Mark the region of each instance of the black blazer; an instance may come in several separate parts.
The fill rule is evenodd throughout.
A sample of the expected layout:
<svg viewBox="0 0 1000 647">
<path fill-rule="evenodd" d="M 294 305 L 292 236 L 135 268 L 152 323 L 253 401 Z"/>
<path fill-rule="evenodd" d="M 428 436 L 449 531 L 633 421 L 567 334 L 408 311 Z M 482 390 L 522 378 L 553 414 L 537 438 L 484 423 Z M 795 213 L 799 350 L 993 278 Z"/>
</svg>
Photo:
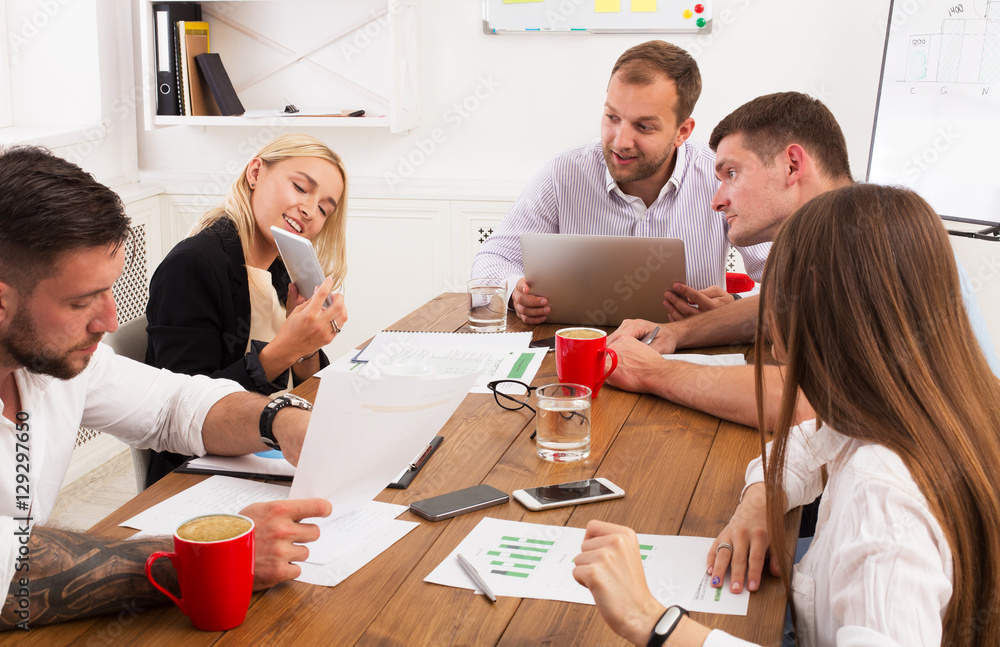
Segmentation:
<svg viewBox="0 0 1000 647">
<path fill-rule="evenodd" d="M 246 352 L 250 329 L 251 312 L 248 279 L 242 247 L 234 225 L 228 218 L 222 218 L 205 230 L 178 243 L 168 254 L 153 274 L 146 312 L 148 321 L 146 364 L 190 375 L 200 374 L 237 381 L 247 390 L 267 395 L 286 387 L 267 380 L 258 353 L 267 344 L 254 340 L 250 353 Z M 280 302 L 285 303 L 290 279 L 279 256 L 269 268 Z M 324 353 L 320 353 L 321 367 L 330 364 Z"/>
</svg>

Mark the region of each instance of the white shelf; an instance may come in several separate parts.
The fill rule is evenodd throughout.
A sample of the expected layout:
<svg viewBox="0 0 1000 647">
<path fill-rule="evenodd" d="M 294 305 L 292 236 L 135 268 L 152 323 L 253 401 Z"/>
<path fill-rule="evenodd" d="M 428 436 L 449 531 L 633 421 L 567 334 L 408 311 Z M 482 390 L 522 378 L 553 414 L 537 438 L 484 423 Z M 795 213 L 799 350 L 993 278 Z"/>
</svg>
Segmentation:
<svg viewBox="0 0 1000 647">
<path fill-rule="evenodd" d="M 152 119 L 152 124 L 157 127 L 170 126 L 271 126 L 322 127 L 344 127 L 359 128 L 364 127 L 387 128 L 391 127 L 389 117 L 282 117 L 250 118 L 239 116 L 224 117 L 220 116 L 169 116 L 155 115 Z"/>
<path fill-rule="evenodd" d="M 263 99 L 272 104 L 287 97 L 302 107 L 317 85 L 301 84 L 302 73 L 309 73 L 322 79 L 322 87 L 342 88 L 345 96 L 362 97 L 363 101 L 339 101 L 338 106 L 349 104 L 383 116 L 371 117 L 292 117 L 278 116 L 266 118 L 191 116 L 165 116 L 156 114 L 155 60 L 152 7 L 154 0 L 135 0 L 138 4 L 140 55 L 142 65 L 144 126 L 146 130 L 176 126 L 265 126 L 382 128 L 394 133 L 404 133 L 419 125 L 419 56 L 417 0 L 369 0 L 364 11 L 352 0 L 327 0 L 320 3 L 308 0 L 288 0 L 269 3 L 281 9 L 260 8 L 266 0 L 201 0 L 203 16 L 212 26 L 212 51 L 220 51 L 243 103 L 247 110 L 278 107 L 259 105 Z M 373 73 L 356 80 L 356 69 L 334 70 L 322 50 L 361 51 L 353 45 L 373 34 L 383 34 L 381 41 L 366 53 L 377 52 L 381 57 Z M 286 22 L 289 15 L 309 16 L 302 26 L 302 42 L 319 41 L 302 47 L 297 40 L 292 47 L 281 43 L 290 39 L 270 33 L 281 19 Z M 239 47 L 216 47 L 217 29 L 240 39 Z M 245 24 L 241 7 L 250 18 L 256 17 L 255 26 Z M 286 72 L 289 77 L 277 81 Z"/>
</svg>

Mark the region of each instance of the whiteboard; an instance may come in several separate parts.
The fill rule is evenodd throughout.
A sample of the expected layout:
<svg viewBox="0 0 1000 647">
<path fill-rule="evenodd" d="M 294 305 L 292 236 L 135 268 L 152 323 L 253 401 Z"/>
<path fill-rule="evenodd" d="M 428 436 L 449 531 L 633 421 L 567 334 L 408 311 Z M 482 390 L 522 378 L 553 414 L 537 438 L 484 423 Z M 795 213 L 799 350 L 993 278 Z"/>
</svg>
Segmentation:
<svg viewBox="0 0 1000 647">
<path fill-rule="evenodd" d="M 996 222 L 1000 217 L 1000 169 L 994 162 L 1000 150 L 1000 0 L 926 0 L 922 2 L 896 0 L 891 5 L 867 179 L 875 183 L 904 185 L 920 193 L 941 216 Z"/>
<path fill-rule="evenodd" d="M 712 25 L 712 0 L 484 0 L 484 12 L 483 29 L 486 34 L 521 33 L 710 33 Z"/>
</svg>

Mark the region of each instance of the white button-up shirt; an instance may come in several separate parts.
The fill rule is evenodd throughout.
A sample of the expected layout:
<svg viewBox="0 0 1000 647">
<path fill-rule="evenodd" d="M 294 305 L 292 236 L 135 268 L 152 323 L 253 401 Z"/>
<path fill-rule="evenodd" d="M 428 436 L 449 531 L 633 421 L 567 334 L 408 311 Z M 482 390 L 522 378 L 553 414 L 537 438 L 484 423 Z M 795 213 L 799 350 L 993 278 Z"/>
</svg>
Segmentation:
<svg viewBox="0 0 1000 647">
<path fill-rule="evenodd" d="M 815 537 L 801 562 L 793 569 L 792 595 L 797 617 L 800 646 L 892 646 L 941 645 L 945 610 L 952 596 L 953 563 L 950 547 L 937 519 L 927 506 L 926 500 L 900 456 L 884 446 L 842 436 L 827 425 L 817 430 L 813 420 L 792 429 L 788 441 L 784 485 L 790 509 L 813 501 L 822 492 Z M 726 647 L 750 644 L 717 630 L 710 633 L 705 647 Z M 748 464 L 746 480 L 748 485 L 765 480 L 760 458 Z M 825 464 L 829 476 L 824 490 L 821 469 Z"/>
<path fill-rule="evenodd" d="M 244 390 L 234 382 L 199 376 L 187 376 L 153 368 L 114 354 L 110 347 L 100 343 L 88 366 L 77 376 L 69 380 L 61 380 L 19 369 L 14 374 L 26 420 L 18 425 L 0 416 L 0 543 L 0 584 L 6 589 L 14 574 L 21 538 L 27 541 L 26 534 L 16 534 L 28 524 L 17 520 L 31 514 L 30 526 L 46 523 L 60 491 L 81 426 L 106 432 L 135 447 L 202 455 L 205 451 L 201 434 L 203 422 L 210 408 L 224 396 Z M 0 412 L 6 406 L 0 400 Z"/>
</svg>

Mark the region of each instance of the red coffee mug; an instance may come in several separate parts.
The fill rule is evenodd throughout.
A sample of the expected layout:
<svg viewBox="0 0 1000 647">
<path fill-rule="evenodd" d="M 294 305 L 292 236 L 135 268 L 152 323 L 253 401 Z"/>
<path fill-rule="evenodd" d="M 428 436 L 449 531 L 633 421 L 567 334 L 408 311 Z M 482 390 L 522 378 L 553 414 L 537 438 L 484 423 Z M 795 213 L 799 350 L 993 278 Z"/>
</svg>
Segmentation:
<svg viewBox="0 0 1000 647">
<path fill-rule="evenodd" d="M 192 622 L 196 628 L 206 631 L 222 631 L 238 627 L 245 618 L 253 591 L 254 567 L 254 526 L 252 520 L 241 515 L 214 514 L 196 517 L 181 524 L 174 534 L 174 552 L 157 551 L 150 555 L 145 564 L 146 575 L 153 586 L 170 598 Z M 186 539 L 178 535 L 189 523 L 212 517 L 228 517 L 249 521 L 249 528 L 234 536 L 212 541 Z M 154 562 L 163 557 L 170 559 L 178 575 L 181 598 L 176 597 L 155 581 L 151 572 Z"/>
<path fill-rule="evenodd" d="M 556 333 L 556 366 L 559 381 L 584 385 L 591 389 L 593 398 L 596 398 L 605 380 L 616 368 L 618 361 L 615 351 L 606 347 L 607 333 L 599 329 L 578 327 L 562 329 Z M 611 368 L 605 372 L 605 356 L 610 356 L 612 361 Z"/>
</svg>

